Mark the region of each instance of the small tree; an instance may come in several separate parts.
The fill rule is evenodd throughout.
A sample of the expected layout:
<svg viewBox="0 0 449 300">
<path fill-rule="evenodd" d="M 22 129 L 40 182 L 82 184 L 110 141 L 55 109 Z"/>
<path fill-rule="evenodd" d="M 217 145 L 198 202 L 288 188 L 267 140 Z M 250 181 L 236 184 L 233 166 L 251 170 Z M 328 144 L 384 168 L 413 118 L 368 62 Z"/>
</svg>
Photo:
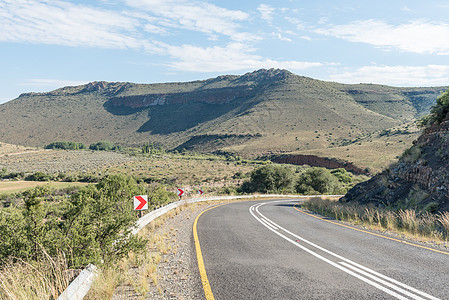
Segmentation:
<svg viewBox="0 0 449 300">
<path fill-rule="evenodd" d="M 340 186 L 338 179 L 330 173 L 330 171 L 324 168 L 313 167 L 305 171 L 300 175 L 295 187 L 297 192 L 301 194 L 330 194 L 337 190 Z"/>
<path fill-rule="evenodd" d="M 136 181 L 131 177 L 124 175 L 111 175 L 106 177 L 94 187 L 87 187 L 71 198 L 70 204 L 67 208 L 66 215 L 67 219 L 65 236 L 69 239 L 66 242 L 71 251 L 76 252 L 77 261 L 73 261 L 73 265 L 81 265 L 92 261 L 99 262 L 100 260 L 106 263 L 119 259 L 126 255 L 131 249 L 138 251 L 144 248 L 146 242 L 142 239 L 130 234 L 132 226 L 137 219 L 137 215 L 133 212 L 132 196 L 142 194 L 146 191 L 143 188 L 137 185 Z"/>
<path fill-rule="evenodd" d="M 291 169 L 285 167 L 273 165 L 267 165 L 256 169 L 251 173 L 251 177 L 250 181 L 242 185 L 242 190 L 245 192 L 259 192 L 263 193 L 272 192 L 286 192 L 291 190 L 294 179 L 293 173 Z"/>
</svg>

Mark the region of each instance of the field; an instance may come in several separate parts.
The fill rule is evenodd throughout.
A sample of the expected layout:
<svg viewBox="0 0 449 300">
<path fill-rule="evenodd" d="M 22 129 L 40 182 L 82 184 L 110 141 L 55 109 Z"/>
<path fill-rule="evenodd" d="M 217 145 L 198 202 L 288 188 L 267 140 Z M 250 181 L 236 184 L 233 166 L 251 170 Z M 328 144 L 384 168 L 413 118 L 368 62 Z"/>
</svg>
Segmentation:
<svg viewBox="0 0 449 300">
<path fill-rule="evenodd" d="M 76 186 L 80 186 L 87 185 L 87 183 L 83 183 L 77 182 L 78 183 L 60 182 L 45 182 L 25 181 L 5 181 L 0 183 L 0 195 L 4 194 L 19 193 L 23 192 L 23 191 L 31 189 L 37 186 L 47 185 L 51 188 L 56 189 L 62 189 Z"/>
<path fill-rule="evenodd" d="M 16 145 L 9 144 L 0 142 L 0 157 L 7 155 L 14 154 L 16 154 L 26 152 L 38 151 L 38 149 L 33 147 L 27 147 Z"/>
<path fill-rule="evenodd" d="M 100 178 L 106 175 L 119 174 L 125 174 L 132 175 L 148 183 L 154 182 L 166 184 L 174 188 L 183 187 L 190 191 L 200 187 L 204 189 L 206 193 L 227 185 L 235 186 L 240 183 L 244 177 L 262 162 L 243 160 L 228 160 L 224 157 L 209 155 L 188 155 L 164 153 L 165 154 L 143 155 L 136 149 L 127 153 L 104 151 L 76 150 L 71 151 L 65 150 L 59 150 L 19 152 L 15 153 L 11 152 L 7 155 L 0 156 L 0 169 L 5 168 L 8 172 L 30 174 L 41 172 L 54 175 L 63 174 L 67 176 L 83 176 L 95 178 Z M 38 182 L 9 182 L 0 182 L 0 193 L 18 192 L 42 183 Z M 51 184 L 55 187 L 60 187 L 55 183 Z"/>
</svg>

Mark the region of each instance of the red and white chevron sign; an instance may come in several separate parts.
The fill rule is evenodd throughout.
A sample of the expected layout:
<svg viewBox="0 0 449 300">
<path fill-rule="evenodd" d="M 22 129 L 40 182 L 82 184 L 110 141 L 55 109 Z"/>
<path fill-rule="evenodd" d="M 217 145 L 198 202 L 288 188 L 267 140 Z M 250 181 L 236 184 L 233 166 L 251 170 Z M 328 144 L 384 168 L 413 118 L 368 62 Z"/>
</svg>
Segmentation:
<svg viewBox="0 0 449 300">
<path fill-rule="evenodd" d="M 183 189 L 179 188 L 178 187 L 178 192 L 177 193 L 179 197 L 182 197 L 185 192 Z"/>
<path fill-rule="evenodd" d="M 147 210 L 148 208 L 148 196 L 146 195 L 138 195 L 140 196 L 135 196 L 133 197 L 134 205 L 134 210 Z"/>
<path fill-rule="evenodd" d="M 203 195 L 204 191 L 201 189 L 198 190 L 199 195 Z"/>
</svg>

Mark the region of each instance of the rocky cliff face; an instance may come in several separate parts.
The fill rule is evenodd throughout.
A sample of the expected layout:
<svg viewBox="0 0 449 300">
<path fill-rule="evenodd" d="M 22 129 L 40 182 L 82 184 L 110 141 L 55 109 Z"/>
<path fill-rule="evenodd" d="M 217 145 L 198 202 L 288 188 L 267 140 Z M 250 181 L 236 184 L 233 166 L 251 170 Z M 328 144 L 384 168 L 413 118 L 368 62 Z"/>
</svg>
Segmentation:
<svg viewBox="0 0 449 300">
<path fill-rule="evenodd" d="M 180 93 L 165 93 L 163 94 L 159 93 L 140 95 L 124 96 L 114 97 L 109 100 L 109 104 L 113 106 L 120 106 L 132 108 L 142 108 L 159 105 L 176 104 L 198 103 L 219 104 L 223 104 L 228 103 L 242 97 L 250 97 L 255 95 L 255 91 L 249 87 L 238 87 L 236 88 L 231 88 L 211 89 Z"/>
<path fill-rule="evenodd" d="M 424 131 L 422 135 L 415 141 L 413 146 L 404 153 L 398 162 L 385 171 L 366 182 L 357 185 L 346 194 L 340 201 L 349 202 L 354 201 L 381 207 L 411 208 L 433 212 L 442 211 L 449 211 L 449 115 L 448 113 L 441 123 L 433 125 Z"/>
<path fill-rule="evenodd" d="M 183 92 L 150 93 L 146 93 L 135 95 L 118 95 L 109 99 L 108 104 L 117 107 L 125 107 L 134 109 L 139 108 L 143 108 L 160 105 L 197 103 L 216 104 L 225 104 L 241 98 L 248 98 L 253 97 L 265 87 L 279 82 L 295 75 L 286 70 L 272 69 L 262 69 L 240 76 L 220 76 L 216 78 L 203 81 L 194 82 L 196 88 L 192 90 Z M 88 85 L 85 89 L 94 90 L 100 90 L 106 87 L 101 82 L 96 82 Z"/>
<path fill-rule="evenodd" d="M 350 162 L 324 157 L 320 157 L 313 155 L 283 155 L 271 159 L 273 162 L 286 164 L 303 165 L 307 165 L 317 167 L 322 167 L 326 168 L 331 169 L 343 168 L 356 174 L 367 174 L 366 171 L 356 166 Z"/>
</svg>

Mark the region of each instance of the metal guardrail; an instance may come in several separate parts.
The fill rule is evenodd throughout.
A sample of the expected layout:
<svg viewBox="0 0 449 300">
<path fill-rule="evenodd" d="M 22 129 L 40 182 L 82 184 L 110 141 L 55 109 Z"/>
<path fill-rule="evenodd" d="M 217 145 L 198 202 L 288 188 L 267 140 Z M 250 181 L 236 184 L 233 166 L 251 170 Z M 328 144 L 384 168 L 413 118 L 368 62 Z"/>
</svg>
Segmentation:
<svg viewBox="0 0 449 300">
<path fill-rule="evenodd" d="M 71 283 L 67 289 L 58 297 L 58 300 L 62 300 L 83 299 L 89 291 L 95 278 L 96 274 L 97 267 L 93 264 L 89 264 Z"/>
<path fill-rule="evenodd" d="M 179 206 L 186 204 L 199 202 L 223 200 L 244 199 L 271 198 L 307 198 L 315 196 L 284 195 L 248 195 L 244 196 L 222 196 L 210 197 L 192 198 L 174 202 L 150 212 L 139 219 L 130 234 L 136 234 L 153 220 L 163 215 Z M 87 294 L 91 287 L 96 275 L 96 269 L 98 268 L 90 263 L 71 283 L 68 287 L 58 298 L 58 300 L 82 300 L 86 294 Z M 314 195 L 316 196 L 337 197 L 343 195 Z"/>
</svg>

